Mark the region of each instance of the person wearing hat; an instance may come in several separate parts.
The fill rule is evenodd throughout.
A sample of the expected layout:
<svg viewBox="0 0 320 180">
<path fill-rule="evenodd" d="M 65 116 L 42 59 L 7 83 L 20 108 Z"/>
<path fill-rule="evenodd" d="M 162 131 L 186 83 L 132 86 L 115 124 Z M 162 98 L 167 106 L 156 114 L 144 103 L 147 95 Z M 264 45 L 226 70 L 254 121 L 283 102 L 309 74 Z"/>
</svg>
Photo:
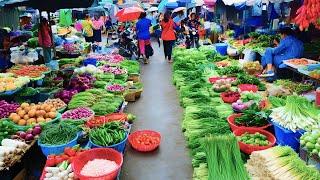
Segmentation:
<svg viewBox="0 0 320 180">
<path fill-rule="evenodd" d="M 303 44 L 300 40 L 295 37 L 292 29 L 288 27 L 287 27 L 280 29 L 280 31 L 281 39 L 278 45 L 274 48 L 267 48 L 265 53 L 261 61 L 263 67 L 265 68 L 263 73 L 272 74 L 274 74 L 274 69 L 284 68 L 285 66 L 283 63 L 284 60 L 287 60 L 295 58 L 299 58 L 303 56 L 304 49 Z"/>
</svg>

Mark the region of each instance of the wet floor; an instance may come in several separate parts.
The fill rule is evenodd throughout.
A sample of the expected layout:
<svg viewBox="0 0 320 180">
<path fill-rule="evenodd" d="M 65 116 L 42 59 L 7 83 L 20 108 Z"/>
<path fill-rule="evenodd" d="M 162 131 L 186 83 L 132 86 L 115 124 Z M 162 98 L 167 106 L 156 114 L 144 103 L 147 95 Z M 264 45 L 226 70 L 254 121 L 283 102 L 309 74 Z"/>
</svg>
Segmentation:
<svg viewBox="0 0 320 180">
<path fill-rule="evenodd" d="M 127 112 L 137 115 L 137 121 L 134 123 L 132 131 L 146 129 L 155 130 L 161 133 L 162 137 L 160 148 L 154 152 L 150 153 L 140 153 L 135 151 L 130 147 L 128 146 L 124 159 L 124 163 L 121 174 L 120 180 L 188 180 L 192 179 L 192 171 L 191 160 L 188 149 L 185 146 L 185 141 L 181 129 L 181 119 L 183 111 L 179 105 L 179 101 L 176 92 L 176 90 L 172 83 L 172 77 L 171 64 L 165 61 L 162 49 L 157 46 L 157 44 L 152 44 L 155 52 L 149 65 L 142 65 L 142 81 L 144 85 L 144 91 L 141 98 L 137 102 L 129 104 Z"/>
</svg>

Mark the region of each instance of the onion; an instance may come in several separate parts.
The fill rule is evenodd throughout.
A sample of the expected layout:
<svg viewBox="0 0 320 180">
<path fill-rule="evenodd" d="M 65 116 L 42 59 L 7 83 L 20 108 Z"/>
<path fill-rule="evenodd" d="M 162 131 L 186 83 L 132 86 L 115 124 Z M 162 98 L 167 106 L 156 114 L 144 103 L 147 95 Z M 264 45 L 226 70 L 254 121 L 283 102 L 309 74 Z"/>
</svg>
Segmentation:
<svg viewBox="0 0 320 180">
<path fill-rule="evenodd" d="M 25 138 L 26 141 L 30 141 L 34 139 L 34 136 L 31 134 L 27 134 Z"/>
</svg>

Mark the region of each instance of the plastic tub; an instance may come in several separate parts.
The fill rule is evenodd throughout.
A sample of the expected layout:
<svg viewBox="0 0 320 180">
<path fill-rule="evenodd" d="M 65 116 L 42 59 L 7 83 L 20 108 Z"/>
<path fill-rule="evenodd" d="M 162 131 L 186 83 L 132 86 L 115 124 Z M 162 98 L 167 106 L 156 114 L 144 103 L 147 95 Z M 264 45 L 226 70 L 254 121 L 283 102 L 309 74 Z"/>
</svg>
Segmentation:
<svg viewBox="0 0 320 180">
<path fill-rule="evenodd" d="M 77 141 L 79 136 L 79 134 L 77 133 L 75 138 L 69 142 L 65 144 L 52 146 L 46 145 L 40 143 L 40 139 L 38 142 L 38 146 L 39 145 L 41 149 L 43 154 L 46 156 L 50 155 L 51 154 L 55 154 L 57 155 L 63 153 L 64 149 L 67 147 L 72 147 L 76 145 L 77 145 Z"/>
<path fill-rule="evenodd" d="M 85 59 L 83 62 L 83 65 L 86 66 L 90 64 L 96 66 L 97 62 L 97 59 L 91 58 L 87 58 L 89 59 Z"/>
<path fill-rule="evenodd" d="M 215 44 L 216 50 L 217 52 L 222 55 L 227 55 L 227 52 L 228 44 L 224 43 L 217 43 Z"/>
<path fill-rule="evenodd" d="M 277 144 L 286 146 L 285 145 L 289 146 L 295 150 L 297 152 L 299 152 L 300 142 L 300 138 L 305 131 L 304 130 L 300 130 L 296 132 L 294 132 L 283 127 L 277 123 L 272 121 L 272 123 L 274 126 L 275 135 L 277 140 Z"/>
<path fill-rule="evenodd" d="M 125 139 L 118 143 L 113 145 L 107 146 L 102 146 L 94 144 L 91 140 L 91 138 L 89 138 L 89 142 L 88 146 L 92 148 L 111 148 L 116 150 L 121 153 L 124 153 L 125 148 L 128 137 L 128 133 L 126 133 Z"/>
<path fill-rule="evenodd" d="M 128 139 L 131 146 L 136 150 L 142 152 L 149 152 L 154 150 L 158 148 L 160 144 L 161 140 L 161 136 L 159 132 L 148 130 L 140 130 L 142 131 L 137 131 L 132 133 L 129 137 L 129 139 Z M 144 145 L 140 144 L 134 139 L 141 134 L 145 134 L 149 135 L 153 137 L 159 138 L 159 143 L 150 145 Z"/>
<path fill-rule="evenodd" d="M 240 141 L 238 141 L 239 146 L 241 150 L 242 151 L 247 154 L 250 154 L 254 151 L 258 151 L 263 150 L 270 148 L 275 145 L 276 141 L 276 137 L 275 139 L 274 135 L 269 132 L 268 131 L 256 128 L 238 128 L 232 133 L 236 136 L 240 136 L 245 133 L 248 132 L 249 134 L 253 134 L 257 132 L 261 134 L 266 136 L 268 141 L 269 141 L 269 145 L 265 146 L 258 146 L 246 144 Z"/>
<path fill-rule="evenodd" d="M 122 154 L 110 148 L 97 148 L 95 149 L 88 150 L 82 153 L 78 156 L 74 158 L 72 165 L 72 169 L 73 169 L 76 176 L 82 180 L 115 180 L 121 168 L 123 162 L 123 158 Z M 80 173 L 85 164 L 89 161 L 93 160 L 96 159 L 105 159 L 113 161 L 115 161 L 118 166 L 119 167 L 112 172 L 108 174 L 102 176 L 96 177 L 89 177 L 81 175 Z"/>
<path fill-rule="evenodd" d="M 242 115 L 238 113 L 239 114 L 234 114 L 230 115 L 227 119 L 229 125 L 232 131 L 234 131 L 240 128 L 249 128 L 244 126 L 239 126 L 235 124 L 235 119 L 236 117 L 240 117 Z M 271 127 L 271 124 L 267 124 L 267 125 L 259 127 L 250 127 L 252 128 L 264 130 L 268 128 L 270 125 Z"/>
</svg>

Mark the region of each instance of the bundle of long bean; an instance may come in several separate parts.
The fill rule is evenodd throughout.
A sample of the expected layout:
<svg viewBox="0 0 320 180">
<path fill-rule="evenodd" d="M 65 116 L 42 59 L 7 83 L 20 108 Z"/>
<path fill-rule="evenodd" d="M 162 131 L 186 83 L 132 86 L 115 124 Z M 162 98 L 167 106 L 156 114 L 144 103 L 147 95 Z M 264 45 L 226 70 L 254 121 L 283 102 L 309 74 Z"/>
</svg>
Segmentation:
<svg viewBox="0 0 320 180">
<path fill-rule="evenodd" d="M 320 178 L 320 174 L 315 167 L 307 166 L 305 162 L 299 158 L 298 154 L 293 151 L 290 147 L 277 146 L 275 147 L 261 151 L 256 151 L 251 154 L 250 158 L 247 162 L 246 166 L 253 180 L 257 179 L 274 180 L 272 179 L 285 180 L 289 179 L 292 180 L 304 180 L 302 179 L 311 180 L 316 180 Z"/>
<path fill-rule="evenodd" d="M 77 135 L 77 133 L 79 130 L 79 128 L 77 126 L 65 123 L 57 123 L 59 124 L 54 124 L 46 126 L 45 128 L 40 135 L 40 136 L 39 140 L 41 144 L 50 145 L 59 145 L 67 143 L 74 139 Z"/>
<path fill-rule="evenodd" d="M 215 136 L 212 135 L 208 136 L 204 139 L 204 145 L 207 157 L 208 167 L 209 172 L 208 175 L 208 179 L 211 180 L 217 179 L 222 180 L 244 180 L 249 179 L 249 177 L 244 166 L 243 162 L 241 158 L 240 150 L 236 138 L 231 134 L 227 135 Z"/>
</svg>

